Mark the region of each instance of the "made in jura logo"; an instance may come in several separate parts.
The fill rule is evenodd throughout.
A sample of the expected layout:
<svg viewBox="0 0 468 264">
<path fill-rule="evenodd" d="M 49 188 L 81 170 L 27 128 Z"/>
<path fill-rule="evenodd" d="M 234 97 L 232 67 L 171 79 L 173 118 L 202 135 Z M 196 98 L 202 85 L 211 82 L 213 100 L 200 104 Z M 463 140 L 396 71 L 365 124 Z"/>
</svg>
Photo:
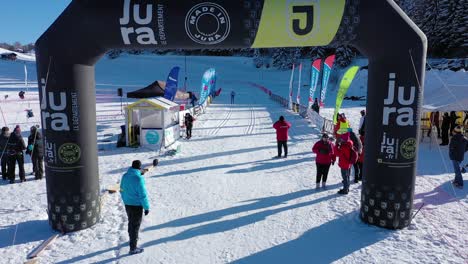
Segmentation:
<svg viewBox="0 0 468 264">
<path fill-rule="evenodd" d="M 388 90 L 388 94 L 386 99 L 384 99 L 383 118 L 383 125 L 389 125 L 391 120 L 395 120 L 396 126 L 413 126 L 415 122 L 414 121 L 414 110 L 412 106 L 415 101 L 415 94 L 416 90 L 414 86 L 409 87 L 409 99 L 404 97 L 408 97 L 407 93 L 408 88 L 402 87 L 404 86 L 399 86 L 396 91 L 395 83 L 396 81 L 396 73 L 389 73 Z M 399 97 L 395 98 L 396 92 L 398 92 L 398 96 Z"/>
<path fill-rule="evenodd" d="M 293 14 L 291 18 L 292 18 L 291 24 L 293 32 L 299 36 L 303 36 L 308 34 L 312 32 L 313 28 L 314 16 L 314 6 L 312 5 L 307 5 L 303 6 L 292 6 L 292 12 Z"/>
<path fill-rule="evenodd" d="M 226 10 L 221 6 L 217 4 L 209 2 L 205 2 L 196 5 L 189 10 L 185 18 L 185 29 L 187 34 L 191 40 L 199 44 L 206 45 L 212 45 L 217 44 L 225 40 L 230 33 L 231 27 L 230 22 L 230 18 Z"/>
</svg>

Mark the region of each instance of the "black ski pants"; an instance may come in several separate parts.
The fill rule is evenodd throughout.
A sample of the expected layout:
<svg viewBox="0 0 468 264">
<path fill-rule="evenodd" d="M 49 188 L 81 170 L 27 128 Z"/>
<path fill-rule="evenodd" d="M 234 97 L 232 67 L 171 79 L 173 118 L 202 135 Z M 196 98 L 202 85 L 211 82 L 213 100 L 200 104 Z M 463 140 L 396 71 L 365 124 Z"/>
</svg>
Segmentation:
<svg viewBox="0 0 468 264">
<path fill-rule="evenodd" d="M 358 161 L 358 162 L 353 165 L 354 167 L 355 174 L 355 178 L 353 179 L 357 180 L 355 179 L 359 180 L 362 180 L 363 167 L 363 163 L 362 163 Z"/>
<path fill-rule="evenodd" d="M 21 152 L 20 154 L 12 155 L 8 157 L 8 173 L 10 182 L 14 182 L 15 178 L 15 171 L 16 163 L 18 163 L 19 171 L 19 177 L 21 181 L 24 181 L 25 179 L 24 160 L 24 156 Z"/>
<path fill-rule="evenodd" d="M 141 206 L 125 205 L 125 207 L 128 219 L 128 231 L 130 242 L 129 240 L 130 250 L 136 249 L 137 245 L 138 235 L 140 227 L 142 221 L 143 211 L 143 207 Z"/>
<path fill-rule="evenodd" d="M 33 170 L 35 175 L 35 179 L 42 179 L 43 177 L 44 172 L 43 167 L 43 157 L 38 155 L 32 155 L 31 158 L 33 166 Z"/>
<path fill-rule="evenodd" d="M 449 131 L 448 127 L 447 129 L 442 128 L 442 144 L 444 145 L 448 145 L 449 143 Z"/>
<path fill-rule="evenodd" d="M 186 129 L 186 136 L 187 138 L 191 138 L 192 134 L 192 126 L 187 126 Z"/>
<path fill-rule="evenodd" d="M 328 174 L 330 166 L 330 164 L 327 165 L 321 164 L 316 163 L 317 171 L 316 179 L 316 183 L 325 182 L 327 181 Z"/>
<path fill-rule="evenodd" d="M 288 154 L 288 150 L 287 141 L 277 141 L 278 155 L 278 157 L 281 157 L 282 151 L 282 147 L 284 150 L 284 155 L 286 158 Z"/>
<path fill-rule="evenodd" d="M 4 153 L 4 154 L 1 158 L 0 164 L 1 162 L 1 168 L 2 178 L 3 180 L 7 180 L 8 179 L 7 174 L 8 176 L 7 165 L 8 161 L 8 157 L 6 153 Z"/>
</svg>

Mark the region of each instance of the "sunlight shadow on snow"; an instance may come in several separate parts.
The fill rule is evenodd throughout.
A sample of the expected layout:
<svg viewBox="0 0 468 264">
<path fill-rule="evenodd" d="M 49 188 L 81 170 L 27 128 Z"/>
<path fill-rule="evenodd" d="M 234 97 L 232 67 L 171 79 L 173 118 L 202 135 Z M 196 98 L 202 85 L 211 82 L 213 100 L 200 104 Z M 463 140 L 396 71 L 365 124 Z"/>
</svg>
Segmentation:
<svg viewBox="0 0 468 264">
<path fill-rule="evenodd" d="M 290 210 L 308 206 L 320 203 L 338 197 L 337 193 L 309 201 L 286 206 L 279 208 L 265 210 L 236 218 L 209 223 L 191 228 L 185 230 L 175 235 L 168 237 L 159 239 L 144 243 L 141 247 L 147 247 L 173 241 L 177 241 L 189 239 L 196 237 L 229 231 L 258 222 L 265 220 L 269 216 Z M 262 207 L 276 205 L 284 203 L 285 201 L 308 195 L 314 193 L 310 190 L 305 190 L 290 194 L 284 196 L 286 197 L 270 197 L 265 200 L 249 205 L 242 206 L 216 211 L 211 216 L 210 213 L 194 217 L 196 221 L 209 221 L 208 216 L 217 219 L 226 214 L 233 214 L 240 210 L 242 211 L 253 210 L 264 203 Z M 145 231 L 156 229 L 161 227 L 161 226 L 146 228 Z M 189 223 L 194 220 L 188 218 L 185 220 L 181 220 L 181 222 L 188 221 Z M 250 205 L 252 208 L 248 209 Z"/>
<path fill-rule="evenodd" d="M 256 253 L 233 262 L 234 263 L 296 263 L 331 263 L 357 251 L 385 239 L 392 233 L 392 231 L 372 226 L 367 225 L 361 222 L 358 211 L 354 211 L 316 227 L 311 229 L 298 238 L 262 251 Z"/>
<path fill-rule="evenodd" d="M 432 190 L 428 192 L 415 194 L 414 199 L 415 201 L 414 208 L 418 208 L 422 206 L 423 202 L 426 210 L 431 210 L 436 208 L 432 207 L 427 207 L 427 205 L 431 205 L 436 206 L 443 205 L 449 203 L 457 202 L 458 200 L 468 198 L 468 188 L 460 189 L 454 188 L 450 182 L 445 182 Z M 468 180 L 464 180 L 464 185 L 467 186 Z M 415 202 L 419 200 L 419 202 Z"/>
<path fill-rule="evenodd" d="M 13 245 L 27 244 L 28 243 L 39 241 L 46 239 L 54 233 L 48 224 L 48 220 L 31 220 L 29 221 L 21 222 L 16 226 L 15 224 L 7 226 L 0 227 L 0 237 L 3 239 L 0 239 L 0 248 L 12 246 L 13 240 L 15 233 L 16 227 L 17 229 L 16 237 Z"/>
</svg>

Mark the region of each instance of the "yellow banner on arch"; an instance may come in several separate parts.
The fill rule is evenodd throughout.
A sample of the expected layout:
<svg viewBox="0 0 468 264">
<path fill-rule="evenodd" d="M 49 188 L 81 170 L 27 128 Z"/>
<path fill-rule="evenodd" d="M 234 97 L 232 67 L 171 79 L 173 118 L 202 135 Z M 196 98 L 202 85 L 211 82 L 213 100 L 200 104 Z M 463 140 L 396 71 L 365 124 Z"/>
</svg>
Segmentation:
<svg viewBox="0 0 468 264">
<path fill-rule="evenodd" d="M 337 32 L 344 12 L 345 4 L 346 0 L 265 0 L 259 26 L 255 40 L 252 48 L 271 47 L 291 47 L 314 46 L 321 46 L 328 45 L 333 39 Z"/>
</svg>

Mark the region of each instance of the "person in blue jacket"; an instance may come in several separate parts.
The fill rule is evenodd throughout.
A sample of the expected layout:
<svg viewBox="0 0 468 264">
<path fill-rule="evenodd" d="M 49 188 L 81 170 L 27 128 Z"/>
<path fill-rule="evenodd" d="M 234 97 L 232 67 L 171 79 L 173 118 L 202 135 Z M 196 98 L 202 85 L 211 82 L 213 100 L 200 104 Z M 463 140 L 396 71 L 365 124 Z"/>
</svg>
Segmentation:
<svg viewBox="0 0 468 264">
<path fill-rule="evenodd" d="M 120 191 L 122 199 L 125 205 L 126 212 L 128 217 L 128 230 L 130 242 L 129 241 L 131 255 L 141 253 L 145 250 L 137 247 L 138 235 L 142 219 L 143 211 L 146 217 L 149 213 L 149 201 L 145 184 L 145 181 L 142 175 L 141 166 L 142 166 L 141 161 L 137 160 L 132 161 L 132 166 L 123 176 L 120 185 Z"/>
</svg>

